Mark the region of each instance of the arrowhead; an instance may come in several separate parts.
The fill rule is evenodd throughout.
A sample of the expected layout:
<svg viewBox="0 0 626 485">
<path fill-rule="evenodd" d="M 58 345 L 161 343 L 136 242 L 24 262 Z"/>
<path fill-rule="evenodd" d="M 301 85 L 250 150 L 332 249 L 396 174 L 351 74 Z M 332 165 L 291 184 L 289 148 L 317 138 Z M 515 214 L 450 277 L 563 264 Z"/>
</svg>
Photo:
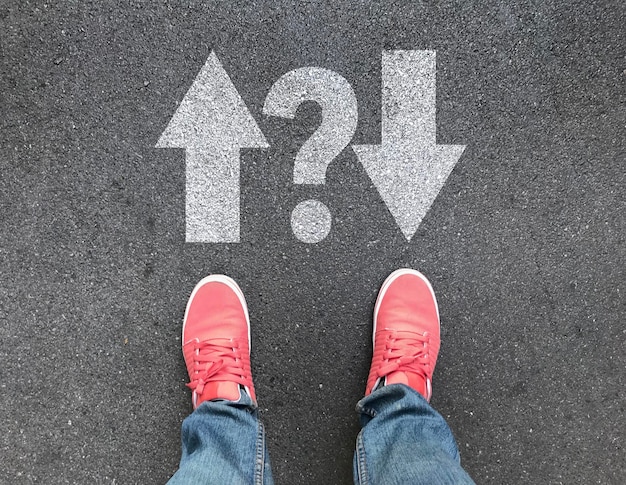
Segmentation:
<svg viewBox="0 0 626 485">
<path fill-rule="evenodd" d="M 353 149 L 404 235 L 410 241 L 464 150 L 465 145 L 438 145 L 422 151 L 416 151 L 400 145 L 391 145 L 383 144 L 382 146 L 372 145 L 353 145 Z"/>
<path fill-rule="evenodd" d="M 157 143 L 156 148 L 210 148 L 238 146 L 243 147 L 269 147 L 266 140 L 216 55 L 212 52 L 204 65 Z"/>
</svg>

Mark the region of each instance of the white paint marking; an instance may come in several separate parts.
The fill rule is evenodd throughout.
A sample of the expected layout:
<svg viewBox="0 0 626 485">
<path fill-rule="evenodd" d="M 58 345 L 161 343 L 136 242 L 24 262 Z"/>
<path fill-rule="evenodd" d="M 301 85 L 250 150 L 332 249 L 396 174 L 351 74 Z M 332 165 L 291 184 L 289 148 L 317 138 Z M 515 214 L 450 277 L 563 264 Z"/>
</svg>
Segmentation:
<svg viewBox="0 0 626 485">
<path fill-rule="evenodd" d="M 319 104 L 322 110 L 322 121 L 318 129 L 303 145 L 296 156 L 294 164 L 294 184 L 324 184 L 328 166 L 350 142 L 355 132 L 358 119 L 357 99 L 352 88 L 346 79 L 331 70 L 314 67 L 307 67 L 291 71 L 281 77 L 272 87 L 265 101 L 264 115 L 293 119 L 300 104 L 306 101 L 313 101 Z M 298 239 L 310 243 L 322 241 L 330 230 L 331 221 L 329 209 L 319 201 L 308 201 L 299 205 L 292 213 L 292 230 Z M 328 227 L 326 227 L 326 217 L 328 217 Z"/>
<path fill-rule="evenodd" d="M 239 147 L 230 147 L 219 152 L 209 152 L 205 150 L 193 148 L 188 148 L 186 152 L 186 242 L 240 242 L 240 195 L 239 190 L 240 170 Z"/>
<path fill-rule="evenodd" d="M 435 51 L 384 51 L 382 59 L 382 145 L 353 145 L 354 150 L 407 240 L 411 239 L 464 150 L 465 145 L 436 145 L 436 89 L 435 85 L 436 73 Z"/>
<path fill-rule="evenodd" d="M 211 243 L 224 242 L 240 242 L 240 148 L 268 147 L 266 140 L 216 55 L 212 52 L 201 70 L 157 143 L 157 148 L 186 148 L 186 241 Z"/>
<path fill-rule="evenodd" d="M 316 200 L 308 200 L 298 204 L 292 213 L 291 220 L 291 225 L 295 236 L 301 241 L 307 243 L 317 243 L 325 239 L 331 229 L 332 217 L 327 206 Z"/>
</svg>

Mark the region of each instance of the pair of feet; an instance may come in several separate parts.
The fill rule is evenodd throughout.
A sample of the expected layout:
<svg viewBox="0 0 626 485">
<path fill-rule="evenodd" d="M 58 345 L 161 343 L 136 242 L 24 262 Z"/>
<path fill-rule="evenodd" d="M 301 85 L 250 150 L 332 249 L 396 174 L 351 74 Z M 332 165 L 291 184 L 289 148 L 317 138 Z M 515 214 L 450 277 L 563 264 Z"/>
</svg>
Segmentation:
<svg viewBox="0 0 626 485">
<path fill-rule="evenodd" d="M 256 398 L 250 363 L 250 327 L 248 311 L 244 295 L 234 280 L 222 275 L 211 275 L 200 281 L 193 290 L 186 309 L 182 332 L 183 352 L 190 379 L 194 409 L 206 400 L 218 400 L 239 401 L 242 392 L 246 392 L 256 404 Z M 412 388 L 429 400 L 432 393 L 431 381 L 440 345 L 439 315 L 436 299 L 430 283 L 421 273 L 410 269 L 399 269 L 391 274 L 382 285 L 375 306 L 373 320 L 373 356 L 365 393 L 366 396 L 380 387 L 389 384 L 404 384 Z"/>
</svg>

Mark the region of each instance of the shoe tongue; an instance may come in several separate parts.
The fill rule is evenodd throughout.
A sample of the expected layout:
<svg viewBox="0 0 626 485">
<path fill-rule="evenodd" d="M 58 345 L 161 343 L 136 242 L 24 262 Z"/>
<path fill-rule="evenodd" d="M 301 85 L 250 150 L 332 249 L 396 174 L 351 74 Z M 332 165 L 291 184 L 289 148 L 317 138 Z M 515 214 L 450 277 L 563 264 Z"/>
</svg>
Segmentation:
<svg viewBox="0 0 626 485">
<path fill-rule="evenodd" d="M 239 384 L 235 382 L 213 381 L 205 384 L 202 394 L 198 398 L 198 406 L 202 401 L 221 399 L 231 401 L 237 401 L 241 398 Z"/>
<path fill-rule="evenodd" d="M 396 371 L 387 375 L 385 385 L 394 384 L 405 384 L 418 392 L 428 400 L 429 399 L 426 381 L 421 375 L 411 372 Z"/>
</svg>

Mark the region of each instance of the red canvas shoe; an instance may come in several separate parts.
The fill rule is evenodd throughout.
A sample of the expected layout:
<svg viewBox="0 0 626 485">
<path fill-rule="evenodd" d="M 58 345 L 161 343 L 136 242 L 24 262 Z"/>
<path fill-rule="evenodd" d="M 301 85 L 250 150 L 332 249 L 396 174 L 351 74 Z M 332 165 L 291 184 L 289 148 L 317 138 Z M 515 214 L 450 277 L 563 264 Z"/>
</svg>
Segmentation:
<svg viewBox="0 0 626 485">
<path fill-rule="evenodd" d="M 204 401 L 216 399 L 234 401 L 240 400 L 240 392 L 244 391 L 257 403 L 252 379 L 250 361 L 250 328 L 248 311 L 244 296 L 240 288 L 232 279 L 222 275 L 211 275 L 200 281 L 194 289 L 187 304 L 182 331 L 183 353 L 190 379 L 188 386 L 193 390 L 192 399 L 194 409 Z"/>
<path fill-rule="evenodd" d="M 436 362 L 440 345 L 439 311 L 433 289 L 424 275 L 412 269 L 399 269 L 391 274 L 381 287 L 374 310 L 373 325 L 373 357 L 365 394 L 366 396 L 379 386 L 400 383 L 407 385 L 423 395 L 429 401 L 432 394 L 432 377 Z"/>
</svg>

